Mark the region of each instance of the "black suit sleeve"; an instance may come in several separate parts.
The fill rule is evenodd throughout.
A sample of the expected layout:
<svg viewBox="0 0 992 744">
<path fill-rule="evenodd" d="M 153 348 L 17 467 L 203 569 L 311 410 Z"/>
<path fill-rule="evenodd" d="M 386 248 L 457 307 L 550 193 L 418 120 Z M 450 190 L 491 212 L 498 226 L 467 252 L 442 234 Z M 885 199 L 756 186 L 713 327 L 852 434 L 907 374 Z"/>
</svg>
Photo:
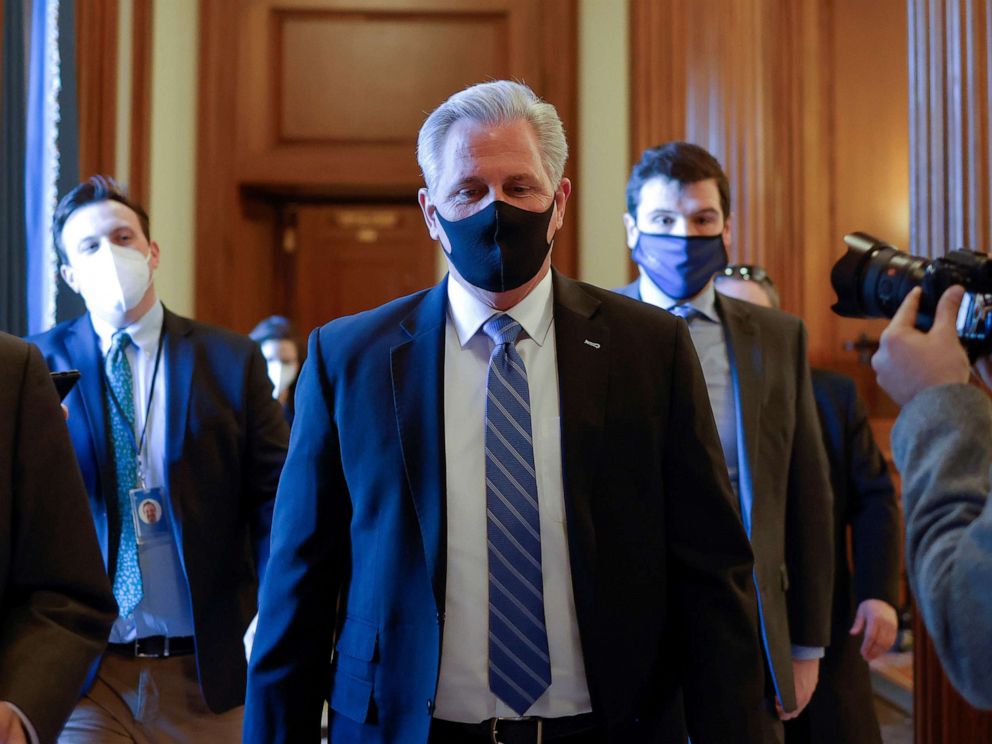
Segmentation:
<svg viewBox="0 0 992 744">
<path fill-rule="evenodd" d="M 252 516 L 252 532 L 259 583 L 263 579 L 269 555 L 269 540 L 275 497 L 280 476 L 286 457 L 288 438 L 287 427 L 280 404 L 272 397 L 272 386 L 267 374 L 265 361 L 259 349 L 254 349 L 249 358 L 247 376 L 247 415 L 248 455 L 245 461 L 247 470 L 243 481 L 246 485 Z"/>
<path fill-rule="evenodd" d="M 852 542 L 854 554 L 856 595 L 858 603 L 868 599 L 880 599 L 898 608 L 899 577 L 900 515 L 894 489 L 885 460 L 873 437 L 864 406 L 852 383 L 848 388 L 845 437 L 848 460 L 848 508 L 847 521 L 852 525 Z"/>
<path fill-rule="evenodd" d="M 672 599 L 674 621 L 680 631 L 683 686 L 687 724 L 693 743 L 762 741 L 763 676 L 755 596 L 752 575 L 753 557 L 734 502 L 703 375 L 684 322 L 680 321 L 671 361 L 673 372 L 664 475 Z"/>
<path fill-rule="evenodd" d="M 830 642 L 830 629 L 834 575 L 833 504 L 826 457 L 812 387 L 810 368 L 807 361 L 805 328 L 799 323 L 795 357 L 796 371 L 795 427 L 788 476 L 786 522 L 786 557 L 789 580 L 787 596 L 790 638 L 793 645 L 812 647 L 827 647 Z"/>
<path fill-rule="evenodd" d="M 0 426 L 0 470 L 5 482 L 0 482 L 0 701 L 11 701 L 29 717 L 42 742 L 53 742 L 77 700 L 89 669 L 102 652 L 117 610 L 99 551 L 85 491 L 55 390 L 40 352 L 32 345 L 14 346 L 0 345 L 1 417 L 8 420 Z"/>
</svg>

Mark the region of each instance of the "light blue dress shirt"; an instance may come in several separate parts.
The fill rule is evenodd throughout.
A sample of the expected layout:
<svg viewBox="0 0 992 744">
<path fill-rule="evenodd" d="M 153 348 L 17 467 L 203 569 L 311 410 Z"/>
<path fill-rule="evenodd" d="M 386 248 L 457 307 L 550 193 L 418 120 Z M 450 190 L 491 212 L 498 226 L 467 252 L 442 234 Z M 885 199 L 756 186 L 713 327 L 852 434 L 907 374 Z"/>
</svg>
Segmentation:
<svg viewBox="0 0 992 744">
<path fill-rule="evenodd" d="M 164 348 L 152 391 L 156 352 L 162 335 L 164 308 L 158 301 L 143 317 L 124 329 L 134 342 L 124 351 L 132 368 L 134 384 L 135 437 L 138 442 L 148 410 L 148 429 L 146 435 L 146 446 L 142 462 L 147 488 L 163 487 L 163 509 L 171 524 L 170 539 L 139 544 L 138 549 L 142 577 L 143 597 L 130 617 L 118 617 L 112 629 L 110 643 L 124 643 L 155 635 L 177 637 L 194 635 L 191 599 L 176 540 L 178 528 L 166 486 L 166 415 L 168 354 Z M 96 316 L 90 315 L 104 356 L 109 349 L 112 335 L 118 330 Z M 148 406 L 149 395 L 153 396 L 152 405 Z M 130 519 L 131 515 L 123 514 L 122 519 Z"/>
</svg>

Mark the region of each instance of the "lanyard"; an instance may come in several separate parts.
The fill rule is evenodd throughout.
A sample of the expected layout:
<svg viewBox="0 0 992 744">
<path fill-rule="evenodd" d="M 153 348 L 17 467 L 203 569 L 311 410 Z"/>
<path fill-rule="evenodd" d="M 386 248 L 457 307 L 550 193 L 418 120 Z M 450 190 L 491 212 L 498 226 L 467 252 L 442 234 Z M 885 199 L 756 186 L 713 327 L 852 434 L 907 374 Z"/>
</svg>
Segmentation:
<svg viewBox="0 0 992 744">
<path fill-rule="evenodd" d="M 145 489 L 144 470 L 142 459 L 142 454 L 145 449 L 150 412 L 155 390 L 155 383 L 157 378 L 162 352 L 165 332 L 163 328 L 160 332 L 153 371 L 141 434 L 139 440 L 135 438 L 133 427 L 127 427 L 133 449 L 136 457 L 138 485 L 140 489 Z M 109 382 L 105 379 L 110 396 L 113 403 L 122 417 L 127 420 L 123 407 Z M 105 364 L 103 373 L 106 379 Z"/>
</svg>

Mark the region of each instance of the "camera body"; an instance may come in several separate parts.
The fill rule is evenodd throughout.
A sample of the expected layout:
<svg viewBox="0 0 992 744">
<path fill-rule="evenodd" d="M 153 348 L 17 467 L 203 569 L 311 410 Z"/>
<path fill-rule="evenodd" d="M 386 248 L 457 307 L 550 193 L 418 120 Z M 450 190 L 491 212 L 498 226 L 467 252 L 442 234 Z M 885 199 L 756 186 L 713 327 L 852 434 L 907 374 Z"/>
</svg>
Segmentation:
<svg viewBox="0 0 992 744">
<path fill-rule="evenodd" d="M 987 254 L 958 249 L 932 261 L 904 253 L 893 246 L 863 232 L 855 232 L 843 237 L 849 251 L 834 265 L 831 274 L 831 282 L 839 300 L 831 307 L 839 316 L 857 318 L 880 317 L 891 318 L 913 287 L 920 286 L 922 290 L 916 327 L 925 332 L 932 326 L 937 304 L 944 291 L 956 284 L 962 285 L 966 291 L 957 320 L 957 333 L 972 360 L 992 352 L 992 260 Z"/>
</svg>

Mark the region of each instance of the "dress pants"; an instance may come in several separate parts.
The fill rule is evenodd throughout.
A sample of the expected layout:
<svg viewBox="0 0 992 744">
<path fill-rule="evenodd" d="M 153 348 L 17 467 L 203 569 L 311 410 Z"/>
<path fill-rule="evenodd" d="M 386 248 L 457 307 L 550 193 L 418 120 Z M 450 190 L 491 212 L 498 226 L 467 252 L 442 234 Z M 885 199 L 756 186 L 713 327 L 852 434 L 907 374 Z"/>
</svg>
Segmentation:
<svg viewBox="0 0 992 744">
<path fill-rule="evenodd" d="M 94 685 L 77 704 L 58 740 L 60 744 L 237 744 L 241 741 L 244 706 L 239 707 L 218 715 L 211 712 L 204 701 L 197 677 L 195 656 L 187 655 L 164 658 L 133 658 L 109 652 L 102 659 Z"/>
</svg>

